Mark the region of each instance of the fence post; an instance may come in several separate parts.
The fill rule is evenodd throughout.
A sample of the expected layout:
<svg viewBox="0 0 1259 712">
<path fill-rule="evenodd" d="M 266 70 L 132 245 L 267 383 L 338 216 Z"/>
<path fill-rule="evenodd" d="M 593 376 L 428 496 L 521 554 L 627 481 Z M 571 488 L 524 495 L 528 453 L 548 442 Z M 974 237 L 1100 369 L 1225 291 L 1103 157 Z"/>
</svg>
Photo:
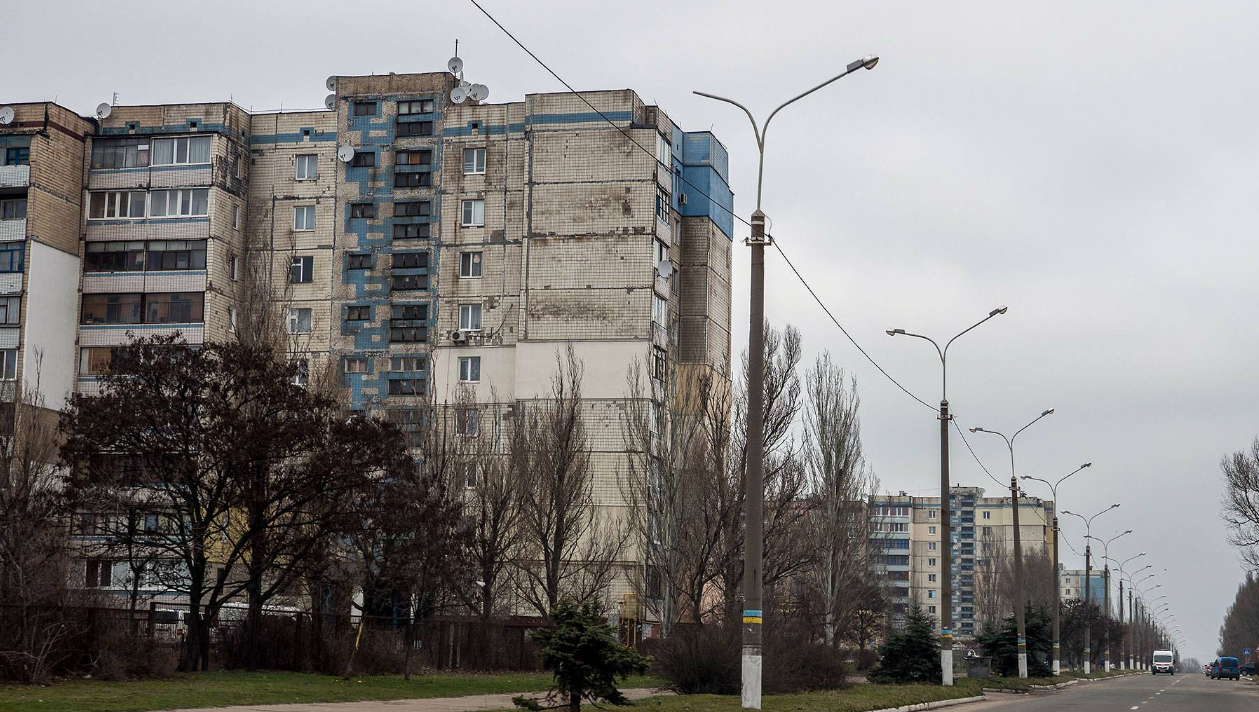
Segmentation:
<svg viewBox="0 0 1259 712">
<path fill-rule="evenodd" d="M 302 614 L 298 613 L 294 616 L 295 626 L 295 637 L 293 649 L 293 670 L 296 672 L 302 672 L 301 661 L 300 659 L 302 647 L 301 639 L 302 629 Z"/>
<path fill-rule="evenodd" d="M 148 609 L 146 625 L 146 637 L 149 639 L 153 639 L 155 635 L 156 610 L 157 602 L 155 601 L 150 601 Z"/>
</svg>

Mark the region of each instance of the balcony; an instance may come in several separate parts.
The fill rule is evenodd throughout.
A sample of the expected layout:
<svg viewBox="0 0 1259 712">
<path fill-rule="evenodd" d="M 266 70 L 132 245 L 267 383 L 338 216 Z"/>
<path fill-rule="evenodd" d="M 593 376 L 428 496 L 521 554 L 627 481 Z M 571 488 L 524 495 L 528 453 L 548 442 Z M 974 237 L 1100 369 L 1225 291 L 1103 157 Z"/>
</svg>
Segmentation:
<svg viewBox="0 0 1259 712">
<path fill-rule="evenodd" d="M 30 169 L 29 165 L 5 165 L 0 167 L 0 188 L 23 188 L 29 186 L 30 176 Z"/>
<path fill-rule="evenodd" d="M 13 220 L 0 220 L 0 242 L 21 241 L 25 239 L 26 235 L 26 218 Z"/>
</svg>

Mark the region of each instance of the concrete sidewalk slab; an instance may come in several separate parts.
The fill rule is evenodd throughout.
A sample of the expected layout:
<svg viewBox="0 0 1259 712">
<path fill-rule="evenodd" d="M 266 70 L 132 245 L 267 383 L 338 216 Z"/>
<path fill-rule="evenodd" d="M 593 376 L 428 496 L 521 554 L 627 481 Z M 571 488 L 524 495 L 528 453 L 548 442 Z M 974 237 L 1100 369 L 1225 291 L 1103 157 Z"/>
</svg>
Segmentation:
<svg viewBox="0 0 1259 712">
<path fill-rule="evenodd" d="M 341 702 L 250 705 L 239 706 L 169 710 L 164 712 L 472 712 L 513 708 L 512 698 L 522 694 L 537 698 L 543 697 L 542 693 L 510 693 L 458 697 Z M 631 688 L 622 691 L 631 701 L 657 695 L 672 694 L 652 688 Z"/>
</svg>

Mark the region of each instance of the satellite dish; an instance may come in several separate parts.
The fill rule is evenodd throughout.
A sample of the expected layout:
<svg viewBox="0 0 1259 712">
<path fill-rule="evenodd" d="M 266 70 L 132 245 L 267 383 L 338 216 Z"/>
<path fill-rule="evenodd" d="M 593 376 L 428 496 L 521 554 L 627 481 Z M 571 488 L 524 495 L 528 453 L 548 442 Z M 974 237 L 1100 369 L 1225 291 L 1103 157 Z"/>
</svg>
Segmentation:
<svg viewBox="0 0 1259 712">
<path fill-rule="evenodd" d="M 337 85 L 337 77 L 334 75 L 327 78 L 325 82 L 326 89 L 331 92 L 335 92 Z"/>
<path fill-rule="evenodd" d="M 334 110 L 336 107 L 336 94 L 329 94 L 325 99 L 325 107 L 329 110 Z"/>
<path fill-rule="evenodd" d="M 96 115 L 98 119 L 103 119 L 108 117 L 112 111 L 112 106 L 108 103 L 101 103 L 96 108 Z"/>
<path fill-rule="evenodd" d="M 457 104 L 463 103 L 469 96 L 469 90 L 464 87 L 457 87 L 451 90 L 450 95 L 452 101 Z"/>
<path fill-rule="evenodd" d="M 0 107 L 0 125 L 6 125 L 12 122 L 15 113 L 12 107 L 6 106 L 4 107 Z"/>
<path fill-rule="evenodd" d="M 356 151 L 352 146 L 344 144 L 338 147 L 337 155 L 340 160 L 347 163 L 351 161 L 355 155 Z"/>
<path fill-rule="evenodd" d="M 487 86 L 482 84 L 473 84 L 469 91 L 469 96 L 478 102 L 483 101 L 488 98 L 489 90 Z"/>
<path fill-rule="evenodd" d="M 657 272 L 660 277 L 666 279 L 670 278 L 674 271 L 674 268 L 672 264 L 669 260 L 663 260 L 657 266 Z"/>
<path fill-rule="evenodd" d="M 453 74 L 458 75 L 463 70 L 464 64 L 462 59 L 457 56 L 454 56 L 448 62 L 448 70 Z"/>
</svg>

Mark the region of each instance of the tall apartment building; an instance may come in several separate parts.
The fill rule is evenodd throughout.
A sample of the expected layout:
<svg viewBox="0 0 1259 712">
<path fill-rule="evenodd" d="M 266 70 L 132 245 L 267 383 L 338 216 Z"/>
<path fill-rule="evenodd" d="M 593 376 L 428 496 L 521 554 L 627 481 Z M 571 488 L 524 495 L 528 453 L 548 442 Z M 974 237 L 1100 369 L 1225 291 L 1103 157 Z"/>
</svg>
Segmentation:
<svg viewBox="0 0 1259 712">
<path fill-rule="evenodd" d="M 730 266 L 733 223 L 726 150 L 710 132 L 684 132 L 661 110 L 627 90 L 529 95 L 511 103 L 451 102 L 456 77 L 443 72 L 330 78 L 325 111 L 251 113 L 231 103 L 118 106 L 89 119 L 54 104 L 14 104 L 15 119 L 0 128 L 0 375 L 10 384 L 30 382 L 33 354 L 43 354 L 40 385 L 55 410 L 70 392 L 94 393 L 112 350 L 132 337 L 179 332 L 192 344 L 228 339 L 255 316 L 243 301 L 248 274 L 260 276 L 281 314 L 279 330 L 306 374 L 330 374 L 343 385 L 350 408 L 386 415 L 416 435 L 423 404 L 472 403 L 456 420 L 461 433 L 477 436 L 482 416 L 498 418 L 510 404 L 546 396 L 559 352 L 570 345 L 585 367 L 584 390 L 599 502 L 613 508 L 622 503 L 616 474 L 624 468 L 626 444 L 620 430 L 628 369 L 640 363 L 658 377 L 667 360 L 730 375 Z M 85 583 L 107 589 L 117 581 L 89 563 Z"/>
<path fill-rule="evenodd" d="M 1085 583 L 1086 573 L 1084 569 L 1067 569 L 1060 563 L 1058 572 L 1059 580 L 1059 597 L 1062 602 L 1085 599 L 1086 588 Z M 1105 594 L 1106 580 L 1104 570 L 1095 568 L 1089 574 L 1088 599 L 1100 606 L 1105 605 Z"/>
</svg>

